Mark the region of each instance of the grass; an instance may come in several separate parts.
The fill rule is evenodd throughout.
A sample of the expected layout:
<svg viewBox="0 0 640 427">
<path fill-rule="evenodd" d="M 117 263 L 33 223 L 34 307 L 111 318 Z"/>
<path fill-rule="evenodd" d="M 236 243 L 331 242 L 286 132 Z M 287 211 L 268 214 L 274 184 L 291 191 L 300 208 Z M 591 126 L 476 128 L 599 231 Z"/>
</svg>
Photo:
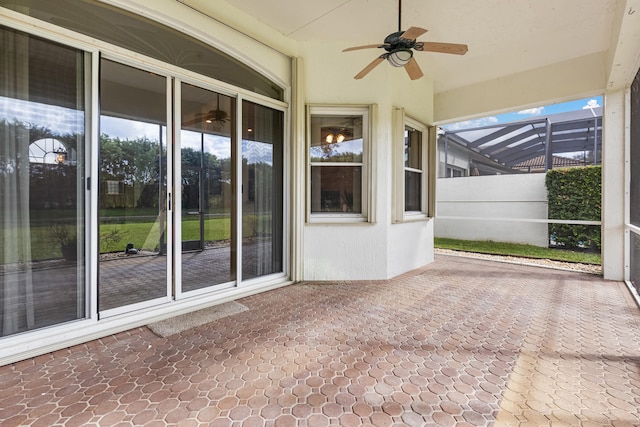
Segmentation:
<svg viewBox="0 0 640 427">
<path fill-rule="evenodd" d="M 601 254 L 598 253 L 547 248 L 530 245 L 488 241 L 472 241 L 442 238 L 435 238 L 434 244 L 436 248 L 448 249 L 487 254 L 517 256 L 521 257 L 545 259 L 590 264 L 601 265 Z"/>
<path fill-rule="evenodd" d="M 123 224 L 101 224 L 100 229 L 100 235 L 107 235 L 113 230 L 118 230 L 117 234 L 121 237 L 118 241 L 106 242 L 101 243 L 101 252 L 114 252 L 123 251 L 127 243 L 132 242 L 135 248 L 139 248 L 153 251 L 158 250 L 160 235 L 159 222 L 128 222 Z M 230 239 L 230 218 L 214 218 L 205 220 L 205 241 L 213 241 Z M 200 240 L 200 222 L 197 220 L 188 220 L 182 222 L 182 240 Z"/>
<path fill-rule="evenodd" d="M 124 251 L 127 243 L 132 242 L 135 248 L 153 251 L 159 250 L 161 232 L 159 220 L 150 221 L 149 217 L 155 212 L 138 210 L 134 216 L 106 215 L 102 219 L 107 220 L 100 224 L 99 232 L 101 237 L 100 246 L 100 253 L 119 252 Z M 52 259 L 58 259 L 62 257 L 60 242 L 56 241 L 51 232 L 51 224 L 56 224 L 55 220 L 44 221 L 44 216 L 33 215 L 37 219 L 29 228 L 29 234 L 31 238 L 31 261 L 38 261 Z M 219 241 L 231 239 L 231 219 L 227 217 L 214 217 L 205 219 L 204 224 L 204 241 Z M 271 233 L 271 215 L 244 215 L 242 219 L 243 237 L 254 237 Z M 200 224 L 198 216 L 181 221 L 182 240 L 200 240 Z M 5 253 L 5 245 L 0 245 L 0 260 L 7 264 L 19 261 L 19 253 Z M 61 218 L 66 218 L 58 211 L 52 217 L 58 219 L 70 227 L 70 231 L 75 237 L 75 223 L 70 219 L 65 222 Z M 0 241 L 4 240 L 5 236 L 0 228 Z M 69 218 L 75 215 L 75 211 L 68 211 Z M 16 232 L 12 239 L 20 238 L 20 234 Z"/>
<path fill-rule="evenodd" d="M 157 250 L 160 237 L 159 222 L 143 222 L 137 221 L 124 223 L 100 224 L 100 234 L 105 237 L 115 230 L 120 239 L 116 241 L 106 241 L 101 243 L 100 251 L 104 253 L 123 251 L 128 242 L 133 243 L 135 248 L 140 248 L 148 250 Z M 231 238 L 231 219 L 227 217 L 205 218 L 204 225 L 204 241 L 216 241 L 227 240 Z M 270 222 L 271 216 L 244 215 L 243 219 L 243 237 L 255 236 L 258 230 L 262 232 L 271 233 Z M 199 218 L 195 216 L 181 222 L 183 240 L 200 240 L 200 225 Z"/>
</svg>

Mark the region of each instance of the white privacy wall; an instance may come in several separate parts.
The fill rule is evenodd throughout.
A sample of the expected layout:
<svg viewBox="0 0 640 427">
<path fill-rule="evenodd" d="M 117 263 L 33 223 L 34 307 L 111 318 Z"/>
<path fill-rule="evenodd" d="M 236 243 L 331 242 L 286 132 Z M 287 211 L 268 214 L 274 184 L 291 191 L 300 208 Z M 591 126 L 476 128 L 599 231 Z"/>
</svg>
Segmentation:
<svg viewBox="0 0 640 427">
<path fill-rule="evenodd" d="M 469 240 L 488 240 L 504 242 L 530 244 L 543 247 L 548 245 L 547 219 L 548 209 L 545 181 L 545 174 L 518 174 L 516 175 L 501 175 L 449 178 L 438 179 L 436 191 L 437 203 L 437 212 L 435 222 L 435 237 Z"/>
</svg>

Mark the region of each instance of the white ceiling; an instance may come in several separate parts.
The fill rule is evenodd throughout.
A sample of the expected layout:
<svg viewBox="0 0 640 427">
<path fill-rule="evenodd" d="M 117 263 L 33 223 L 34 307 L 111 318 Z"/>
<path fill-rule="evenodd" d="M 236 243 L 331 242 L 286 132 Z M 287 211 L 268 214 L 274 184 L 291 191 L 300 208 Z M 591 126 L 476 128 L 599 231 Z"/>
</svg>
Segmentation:
<svg viewBox="0 0 640 427">
<path fill-rule="evenodd" d="M 430 30 L 418 40 L 468 44 L 469 52 L 464 56 L 425 52 L 415 55 L 425 73 L 434 79 L 437 93 L 591 54 L 607 51 L 615 42 L 616 32 L 614 26 L 617 0 L 405 0 L 402 3 L 402 30 L 414 25 Z M 398 0 L 228 0 L 230 5 L 243 11 L 288 37 L 299 41 L 314 42 L 338 42 L 345 47 L 382 42 L 387 35 L 398 30 Z M 378 51 L 372 49 L 372 60 Z"/>
</svg>

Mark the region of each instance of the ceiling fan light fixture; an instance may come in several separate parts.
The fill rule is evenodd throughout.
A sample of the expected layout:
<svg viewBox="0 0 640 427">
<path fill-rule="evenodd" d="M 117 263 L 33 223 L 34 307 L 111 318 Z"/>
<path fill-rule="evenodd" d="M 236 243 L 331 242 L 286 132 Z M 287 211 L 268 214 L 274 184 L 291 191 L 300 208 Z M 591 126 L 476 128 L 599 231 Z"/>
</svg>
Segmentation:
<svg viewBox="0 0 640 427">
<path fill-rule="evenodd" d="M 326 143 L 330 144 L 333 143 L 334 137 L 333 133 L 328 133 L 325 139 Z"/>
<path fill-rule="evenodd" d="M 406 49 L 401 49 L 390 53 L 387 57 L 388 62 L 395 67 L 402 67 L 406 65 L 411 59 L 413 55 L 413 51 Z"/>
<path fill-rule="evenodd" d="M 346 127 L 323 127 L 321 130 L 321 138 L 324 143 L 328 144 L 341 143 L 350 139 L 353 139 L 353 130 Z"/>
</svg>

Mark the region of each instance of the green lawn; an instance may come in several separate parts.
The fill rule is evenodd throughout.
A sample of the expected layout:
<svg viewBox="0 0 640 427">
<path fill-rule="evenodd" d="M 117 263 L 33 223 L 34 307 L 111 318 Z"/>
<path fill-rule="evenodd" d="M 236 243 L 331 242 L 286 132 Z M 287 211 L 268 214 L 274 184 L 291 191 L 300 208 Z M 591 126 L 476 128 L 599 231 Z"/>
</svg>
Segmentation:
<svg viewBox="0 0 640 427">
<path fill-rule="evenodd" d="M 554 249 L 522 244 L 517 244 L 488 241 L 471 241 L 441 238 L 435 238 L 434 244 L 436 248 L 448 249 L 455 250 L 487 254 L 504 255 L 546 259 L 562 261 L 601 265 L 601 255 L 598 253 L 574 251 L 559 249 Z"/>
<path fill-rule="evenodd" d="M 157 220 L 156 222 L 129 222 L 122 224 L 101 224 L 100 229 L 101 240 L 100 251 L 104 253 L 122 251 L 125 249 L 127 243 L 132 242 L 135 248 L 148 250 L 157 251 L 160 239 L 160 225 Z M 204 237 L 205 241 L 215 241 L 230 239 L 230 218 L 212 218 L 204 220 Z M 200 240 L 200 222 L 195 218 L 191 220 L 182 221 L 182 240 Z M 111 239 L 107 238 L 114 234 L 119 237 L 119 240 Z"/>
<path fill-rule="evenodd" d="M 161 225 L 158 219 L 154 221 L 148 220 L 151 215 L 145 216 L 140 212 L 136 212 L 140 215 L 114 218 L 118 215 L 111 215 L 105 216 L 99 230 L 100 236 L 100 253 L 123 252 L 130 241 L 135 248 L 156 251 L 160 248 Z M 28 230 L 31 237 L 31 255 L 33 261 L 62 258 L 61 245 L 52 234 L 51 227 L 54 221 L 45 221 L 44 214 L 40 220 L 35 221 Z M 204 222 L 204 241 L 219 241 L 231 239 L 231 219 L 227 217 L 207 218 Z M 243 223 L 243 236 L 248 237 L 271 234 L 271 215 L 244 215 L 242 219 Z M 182 240 L 200 240 L 200 224 L 198 216 L 184 220 L 182 224 Z M 6 263 L 11 263 L 19 261 L 19 254 L 4 254 L 5 246 L 0 245 L 0 258 Z M 58 223 L 68 226 L 70 237 L 75 237 L 75 225 L 69 220 Z M 0 240 L 5 239 L 0 229 Z M 14 238 L 20 238 L 18 232 Z"/>
<path fill-rule="evenodd" d="M 160 222 L 136 222 L 101 224 L 100 229 L 101 241 L 100 252 L 112 252 L 123 251 L 127 243 L 132 242 L 135 248 L 150 250 L 156 250 L 160 237 Z M 204 225 L 204 241 L 219 241 L 231 239 L 231 219 L 227 217 L 205 218 Z M 267 215 L 257 216 L 246 214 L 243 218 L 243 237 L 255 236 L 258 229 L 267 233 L 271 232 L 271 217 Z M 200 239 L 200 222 L 198 216 L 181 221 L 183 241 Z M 118 236 L 119 240 L 108 238 L 113 235 Z"/>
</svg>

